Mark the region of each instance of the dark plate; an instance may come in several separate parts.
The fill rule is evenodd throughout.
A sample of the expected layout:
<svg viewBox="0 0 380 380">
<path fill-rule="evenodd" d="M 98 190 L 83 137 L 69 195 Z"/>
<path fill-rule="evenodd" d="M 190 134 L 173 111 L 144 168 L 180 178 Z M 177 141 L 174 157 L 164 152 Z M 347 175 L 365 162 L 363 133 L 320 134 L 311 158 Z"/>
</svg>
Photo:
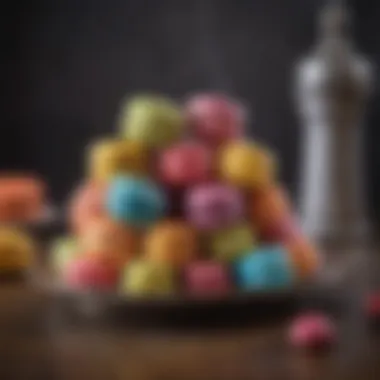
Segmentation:
<svg viewBox="0 0 380 380">
<path fill-rule="evenodd" d="M 269 292 L 242 293 L 238 292 L 221 297 L 198 298 L 185 296 L 154 297 L 148 298 L 130 297 L 114 293 L 76 292 L 58 285 L 51 276 L 39 276 L 38 286 L 43 288 L 49 295 L 51 303 L 52 318 L 71 324 L 85 326 L 96 324 L 115 327 L 174 328 L 202 328 L 239 327 L 256 324 L 269 323 L 289 317 L 298 311 L 314 309 L 336 314 L 343 313 L 347 302 L 347 283 L 351 281 L 352 268 L 357 265 L 353 260 L 347 258 L 343 261 L 339 260 L 335 267 L 329 264 L 323 275 L 312 283 L 281 291 Z"/>
<path fill-rule="evenodd" d="M 87 323 L 99 323 L 111 326 L 139 327 L 190 327 L 199 328 L 248 326 L 246 325 L 269 323 L 289 317 L 298 311 L 310 308 L 327 311 L 331 313 L 339 313 L 345 302 L 344 292 L 322 293 L 315 290 L 309 292 L 294 290 L 286 292 L 258 294 L 236 294 L 225 298 L 195 299 L 184 298 L 178 299 L 166 299 L 160 298 L 152 299 L 119 297 L 107 295 L 60 292 L 55 294 L 55 308 L 72 322 Z"/>
<path fill-rule="evenodd" d="M 358 252 L 349 254 L 341 253 L 328 255 L 320 276 L 312 283 L 277 292 L 253 293 L 235 293 L 227 296 L 215 298 L 199 298 L 180 296 L 175 296 L 163 298 L 133 298 L 113 293 L 106 294 L 83 292 L 74 292 L 57 285 L 56 279 L 45 270 L 40 269 L 33 273 L 33 283 L 47 295 L 51 308 L 51 320 L 65 322 L 82 326 L 99 323 L 103 325 L 127 327 L 166 327 L 170 328 L 187 327 L 235 327 L 272 321 L 278 319 L 282 319 L 304 309 L 317 309 L 339 314 L 344 311 L 347 299 L 347 289 L 355 286 L 356 273 L 360 273 L 359 266 L 364 264 L 363 255 Z M 65 227 L 62 219 L 56 218 L 53 222 L 30 226 L 35 235 L 39 237 L 41 242 L 46 243 L 65 232 Z M 46 255 L 41 255 L 41 265 L 46 266 Z"/>
</svg>

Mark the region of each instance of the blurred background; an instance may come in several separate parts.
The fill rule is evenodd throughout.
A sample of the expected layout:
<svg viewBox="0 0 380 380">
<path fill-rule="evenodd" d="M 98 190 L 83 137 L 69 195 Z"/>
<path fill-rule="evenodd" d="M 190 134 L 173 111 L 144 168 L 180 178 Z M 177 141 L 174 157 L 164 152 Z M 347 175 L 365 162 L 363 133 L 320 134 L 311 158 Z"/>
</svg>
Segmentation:
<svg viewBox="0 0 380 380">
<path fill-rule="evenodd" d="M 61 203 L 83 174 L 83 149 L 91 139 L 109 134 L 114 130 L 120 100 L 129 94 L 148 91 L 165 93 L 180 100 L 193 91 L 221 90 L 243 99 L 251 109 L 250 135 L 265 141 L 277 151 L 282 161 L 282 177 L 294 196 L 297 190 L 299 137 L 301 127 L 295 113 L 291 95 L 294 64 L 315 43 L 317 10 L 325 3 L 320 0 L 111 0 L 36 0 L 13 3 L 1 15 L 3 45 L 2 68 L 0 72 L 3 97 L 1 104 L 0 169 L 31 170 L 41 175 L 49 184 L 54 202 Z M 350 0 L 349 4 L 354 12 L 354 26 L 352 32 L 359 50 L 370 58 L 376 66 L 380 66 L 380 36 L 378 32 L 380 16 L 380 2 L 376 0 Z M 379 90 L 379 85 L 372 97 L 366 125 L 369 188 L 368 193 L 374 217 L 380 218 L 380 169 L 380 152 L 377 148 L 378 126 L 380 121 Z"/>
</svg>

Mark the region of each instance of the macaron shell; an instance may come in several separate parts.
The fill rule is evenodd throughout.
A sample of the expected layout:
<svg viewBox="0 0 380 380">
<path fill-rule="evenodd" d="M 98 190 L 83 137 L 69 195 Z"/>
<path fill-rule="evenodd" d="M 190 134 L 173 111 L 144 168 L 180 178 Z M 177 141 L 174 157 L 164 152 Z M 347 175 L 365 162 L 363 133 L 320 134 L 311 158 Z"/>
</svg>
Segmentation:
<svg viewBox="0 0 380 380">
<path fill-rule="evenodd" d="M 77 239 L 76 238 L 67 236 L 68 237 L 62 237 L 57 239 L 52 243 L 49 254 L 49 262 L 52 269 L 60 276 L 61 276 L 64 271 L 69 263 L 78 257 L 80 250 Z"/>
<path fill-rule="evenodd" d="M 140 251 L 140 234 L 137 230 L 112 220 L 108 219 L 101 219 L 89 223 L 86 230 L 83 233 L 80 239 L 82 249 L 89 255 L 113 262 L 117 265 L 122 266 L 135 256 Z"/>
<path fill-rule="evenodd" d="M 232 285 L 227 266 L 220 262 L 214 261 L 195 261 L 188 265 L 185 269 L 184 277 L 185 281 L 185 291 L 189 294 L 200 296 L 219 295 L 224 295 L 231 291 Z"/>
<path fill-rule="evenodd" d="M 175 280 L 173 270 L 170 266 L 145 260 L 139 260 L 133 262 L 125 269 L 121 283 L 121 291 L 126 294 L 133 296 L 165 295 L 169 295 L 175 291 Z"/>
<path fill-rule="evenodd" d="M 130 140 L 138 141 L 151 148 L 162 148 L 171 144 L 178 140 L 182 136 L 184 127 L 184 118 L 180 109 L 172 100 L 163 97 L 150 95 L 138 96 L 129 100 L 122 106 L 119 121 L 119 125 L 122 136 Z"/>
<path fill-rule="evenodd" d="M 36 245 L 30 236 L 20 230 L 14 228 L 2 227 L 0 230 L 0 272 L 23 270 L 27 269 L 33 266 L 35 261 Z"/>
<path fill-rule="evenodd" d="M 328 316 L 318 313 L 307 313 L 296 318 L 291 325 L 289 331 L 289 338 L 292 345 L 301 348 L 322 348 L 331 345 L 336 339 L 336 330 L 334 324 Z"/>
<path fill-rule="evenodd" d="M 252 230 L 249 225 L 243 225 L 245 224 L 233 227 L 212 233 L 209 238 L 210 244 L 210 250 L 214 259 L 224 262 L 225 261 L 230 262 L 243 255 L 250 249 L 254 248 L 255 242 L 255 237 Z"/>
<path fill-rule="evenodd" d="M 283 250 L 281 246 L 267 246 L 255 250 L 243 257 L 237 262 L 235 274 L 239 285 L 242 290 L 257 291 L 282 289 L 293 285 L 295 277 L 292 266 L 288 259 L 287 252 Z"/>
<path fill-rule="evenodd" d="M 197 239 L 197 235 L 195 231 L 190 225 L 185 222 L 179 221 L 166 221 L 160 223 L 155 226 L 147 233 L 145 241 L 145 255 L 147 259 L 160 263 L 171 265 L 176 268 L 182 267 L 184 265 L 188 262 L 194 259 L 198 250 Z"/>
<path fill-rule="evenodd" d="M 160 174 L 160 178 L 167 184 L 175 186 L 190 186 L 200 182 L 204 182 L 210 179 L 213 167 L 213 156 L 211 151 L 205 146 L 201 144 L 193 142 L 185 142 L 174 145 L 162 152 L 159 161 L 158 170 Z"/>
<path fill-rule="evenodd" d="M 85 230 L 88 223 L 98 219 L 102 219 L 106 217 L 105 202 L 107 187 L 104 183 L 102 183 L 91 181 L 85 181 L 76 189 L 71 197 L 68 209 L 70 225 L 73 232 L 80 235 L 81 232 Z"/>
<path fill-rule="evenodd" d="M 119 276 L 119 270 L 116 266 L 110 265 L 106 262 L 87 257 L 80 257 L 73 261 L 68 265 L 64 274 L 64 278 L 67 285 L 75 289 L 85 290 L 89 290 L 93 289 L 98 290 L 111 290 L 115 288 L 118 282 Z"/>
<path fill-rule="evenodd" d="M 45 205 L 46 197 L 46 187 L 43 182 L 33 177 L 23 177 L 12 175 L 7 176 L 0 176 L 0 222 L 4 223 L 7 222 L 33 221 L 40 217 Z"/>
<path fill-rule="evenodd" d="M 298 274 L 302 279 L 309 278 L 317 273 L 321 266 L 321 256 L 316 247 L 306 237 L 302 237 L 297 238 L 287 244 L 287 249 L 289 253 L 290 258 Z"/>
<path fill-rule="evenodd" d="M 216 230 L 226 228 L 241 222 L 244 216 L 244 202 L 243 197 L 239 190 L 231 186 L 217 183 L 209 183 L 191 188 L 188 192 L 185 199 L 185 206 L 187 218 L 194 226 L 200 230 Z"/>
<path fill-rule="evenodd" d="M 273 155 L 266 149 L 256 144 L 242 141 L 236 141 L 228 144 L 221 148 L 219 155 L 219 170 L 221 178 L 231 184 L 241 188 L 252 189 L 267 187 L 274 183 L 276 172 L 276 162 Z"/>
<path fill-rule="evenodd" d="M 135 228 L 144 228 L 148 227 L 164 216 L 167 209 L 167 202 L 166 195 L 158 184 L 147 179 L 140 178 L 136 178 L 132 176 L 118 176 L 113 179 L 109 185 L 108 191 L 106 197 L 106 208 L 110 217 L 115 220 L 126 224 Z"/>
<path fill-rule="evenodd" d="M 190 130 L 194 135 L 202 141 L 212 146 L 218 146 L 228 141 L 241 137 L 244 130 L 244 124 L 246 117 L 243 106 L 239 103 L 223 94 L 201 94 L 193 96 L 185 103 L 185 110 Z"/>
<path fill-rule="evenodd" d="M 110 139 L 108 140 L 100 140 L 91 146 L 88 156 L 88 174 L 91 179 L 97 181 L 106 181 L 118 174 L 128 174 L 141 175 L 147 172 L 149 165 L 149 153 L 147 148 L 142 143 L 135 141 L 130 141 L 123 139 Z"/>
<path fill-rule="evenodd" d="M 287 218 L 291 215 L 291 210 L 290 201 L 284 189 L 277 185 L 272 185 L 252 193 L 251 218 L 254 226 L 257 226 L 262 228 L 266 228 Z"/>
</svg>

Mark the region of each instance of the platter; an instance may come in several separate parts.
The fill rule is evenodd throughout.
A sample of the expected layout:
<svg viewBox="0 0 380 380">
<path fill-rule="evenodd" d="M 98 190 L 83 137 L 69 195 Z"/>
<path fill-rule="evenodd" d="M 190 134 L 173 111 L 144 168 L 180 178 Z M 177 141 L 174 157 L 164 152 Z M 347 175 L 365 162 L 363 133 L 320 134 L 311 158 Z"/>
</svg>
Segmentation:
<svg viewBox="0 0 380 380">
<path fill-rule="evenodd" d="M 4 281 L 19 280 L 25 281 L 46 297 L 48 305 L 46 317 L 49 323 L 61 323 L 81 327 L 96 325 L 113 327 L 172 328 L 214 328 L 237 327 L 266 324 L 276 320 L 283 320 L 292 316 L 295 312 L 307 309 L 316 309 L 336 314 L 342 314 L 349 302 L 347 289 L 352 287 L 359 266 L 365 263 L 364 257 L 360 253 L 330 252 L 326 255 L 323 267 L 319 275 L 310 282 L 279 291 L 263 292 L 235 292 L 221 297 L 191 297 L 180 294 L 166 297 L 130 297 L 117 293 L 78 292 L 61 285 L 49 268 L 48 249 L 41 249 L 36 268 L 26 275 L 16 274 L 8 278 L 4 276 Z M 64 221 L 57 212 L 50 212 L 49 216 L 36 223 L 24 225 L 38 240 L 42 247 L 48 246 L 52 239 L 62 234 L 65 230 Z"/>
<path fill-rule="evenodd" d="M 175 295 L 163 297 L 132 297 L 115 293 L 79 292 L 68 289 L 57 282 L 52 274 L 45 270 L 36 277 L 35 285 L 44 291 L 48 295 L 50 302 L 50 314 L 51 318 L 62 323 L 79 326 L 87 326 L 95 324 L 112 327 L 193 328 L 221 328 L 260 325 L 288 318 L 298 311 L 314 309 L 336 314 L 343 313 L 348 302 L 347 284 L 352 281 L 353 269 L 358 266 L 357 258 L 347 258 L 343 260 L 336 260 L 335 266 L 330 263 L 321 276 L 311 283 L 279 291 L 257 292 L 235 292 L 221 297 L 193 297 L 181 295 Z"/>
</svg>

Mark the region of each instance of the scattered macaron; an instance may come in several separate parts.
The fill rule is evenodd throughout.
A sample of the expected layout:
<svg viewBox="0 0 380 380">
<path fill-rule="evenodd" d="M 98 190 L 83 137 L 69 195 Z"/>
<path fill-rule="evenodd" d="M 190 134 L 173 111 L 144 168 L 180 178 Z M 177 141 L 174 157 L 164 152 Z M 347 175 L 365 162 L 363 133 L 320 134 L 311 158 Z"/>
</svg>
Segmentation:
<svg viewBox="0 0 380 380">
<path fill-rule="evenodd" d="M 317 312 L 311 312 L 303 314 L 296 317 L 289 328 L 289 338 L 291 345 L 297 348 L 306 349 L 308 350 L 323 349 L 330 347 L 336 340 L 336 334 L 337 336 L 336 328 L 332 320 L 325 314 Z"/>
<path fill-rule="evenodd" d="M 12 173 L 2 173 L 0 176 L 0 224 L 13 223 L 34 222 L 40 219 L 44 210 L 47 195 L 46 192 L 46 187 L 43 181 L 34 176 Z"/>
<path fill-rule="evenodd" d="M 35 262 L 36 248 L 36 244 L 30 235 L 19 229 L 11 227 L 0 227 L 0 275 L 16 272 L 22 272 L 31 268 Z"/>
</svg>

